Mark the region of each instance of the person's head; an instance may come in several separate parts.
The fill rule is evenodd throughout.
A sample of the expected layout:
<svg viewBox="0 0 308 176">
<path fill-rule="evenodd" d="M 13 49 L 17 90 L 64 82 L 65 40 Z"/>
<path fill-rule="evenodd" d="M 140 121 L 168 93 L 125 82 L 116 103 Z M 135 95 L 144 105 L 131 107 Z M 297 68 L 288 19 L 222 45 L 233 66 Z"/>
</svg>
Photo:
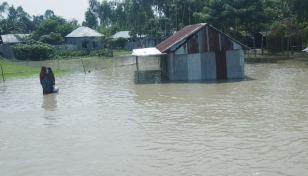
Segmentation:
<svg viewBox="0 0 308 176">
<path fill-rule="evenodd" d="M 51 68 L 50 67 L 46 68 L 48 69 L 50 73 L 53 73 Z"/>
<path fill-rule="evenodd" d="M 41 70 L 44 71 L 46 70 L 46 67 L 44 66 L 42 66 Z"/>
</svg>

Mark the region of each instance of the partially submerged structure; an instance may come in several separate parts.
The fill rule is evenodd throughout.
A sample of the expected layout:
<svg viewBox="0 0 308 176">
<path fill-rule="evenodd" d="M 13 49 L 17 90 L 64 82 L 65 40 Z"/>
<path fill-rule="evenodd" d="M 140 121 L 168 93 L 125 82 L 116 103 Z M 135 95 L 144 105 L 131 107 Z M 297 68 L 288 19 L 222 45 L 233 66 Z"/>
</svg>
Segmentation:
<svg viewBox="0 0 308 176">
<path fill-rule="evenodd" d="M 132 55 L 136 57 L 137 69 L 139 72 L 138 63 L 138 56 L 160 56 L 160 68 L 163 74 L 164 74 L 171 80 L 196 80 L 217 79 L 244 78 L 244 50 L 249 48 L 210 25 L 204 23 L 187 26 L 156 46 L 156 48 L 149 48 L 134 50 Z"/>
<path fill-rule="evenodd" d="M 27 42 L 23 39 L 28 36 L 30 35 L 28 34 L 9 34 L 5 35 L 1 35 L 0 46 L 0 54 L 1 52 L 3 56 L 7 58 L 13 58 L 14 56 L 13 52 L 11 47 L 19 43 L 23 43 Z"/>
<path fill-rule="evenodd" d="M 205 23 L 201 24 L 190 25 L 185 27 L 155 47 L 162 53 L 166 53 L 166 55 L 161 57 L 161 71 L 171 80 L 196 80 L 217 79 L 240 78 L 244 78 L 244 49 L 249 49 L 249 48 L 237 41 L 210 25 Z"/>
<path fill-rule="evenodd" d="M 88 27 L 84 27 L 84 26 L 78 28 L 69 34 L 65 37 L 66 41 L 66 44 L 75 45 L 77 45 L 77 48 L 78 50 L 83 49 L 93 49 L 95 50 L 104 48 L 104 45 L 102 41 L 102 37 L 105 35 L 99 33 L 96 31 Z"/>
</svg>

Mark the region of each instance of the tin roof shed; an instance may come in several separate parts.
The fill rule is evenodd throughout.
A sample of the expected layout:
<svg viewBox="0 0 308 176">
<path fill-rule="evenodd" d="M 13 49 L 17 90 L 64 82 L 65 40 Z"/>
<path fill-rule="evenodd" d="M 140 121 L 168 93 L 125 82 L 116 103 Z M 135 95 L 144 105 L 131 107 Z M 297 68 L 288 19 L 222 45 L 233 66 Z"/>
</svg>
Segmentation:
<svg viewBox="0 0 308 176">
<path fill-rule="evenodd" d="M 25 41 L 22 40 L 23 37 L 29 36 L 29 34 L 8 34 L 6 35 L 1 35 L 2 40 L 2 44 L 13 44 L 25 42 Z"/>
<path fill-rule="evenodd" d="M 88 27 L 82 26 L 84 27 L 80 27 L 73 31 L 65 37 L 68 38 L 86 37 L 101 37 L 105 35 L 101 34 L 94 30 Z"/>
<path fill-rule="evenodd" d="M 205 27 L 208 26 L 211 34 L 207 35 L 205 34 L 203 38 L 210 41 L 209 44 L 213 44 L 214 45 L 218 43 L 221 45 L 224 45 L 228 43 L 228 41 L 232 41 L 240 45 L 245 49 L 249 49 L 249 48 L 241 43 L 234 39 L 217 29 L 210 25 L 205 23 L 200 23 L 202 24 L 198 24 L 190 25 L 185 27 L 181 30 L 177 32 L 173 35 L 155 47 L 162 52 L 165 52 L 172 48 L 176 49 L 178 48 L 188 41 L 188 39 Z M 217 37 L 218 40 L 218 36 L 221 36 L 220 41 L 216 41 Z M 216 40 L 215 41 L 211 41 L 214 40 Z M 232 45 L 234 44 L 229 44 Z"/>
</svg>

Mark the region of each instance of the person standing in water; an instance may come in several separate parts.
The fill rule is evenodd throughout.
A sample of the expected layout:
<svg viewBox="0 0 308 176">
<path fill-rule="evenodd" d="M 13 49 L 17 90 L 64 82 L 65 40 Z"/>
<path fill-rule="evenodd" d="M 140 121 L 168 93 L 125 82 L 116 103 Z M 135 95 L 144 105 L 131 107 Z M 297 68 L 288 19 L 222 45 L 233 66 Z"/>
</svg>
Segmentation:
<svg viewBox="0 0 308 176">
<path fill-rule="evenodd" d="M 42 66 L 42 72 L 41 70 L 40 76 L 41 84 L 43 89 L 43 93 L 51 93 L 51 83 L 48 77 L 49 71 L 47 68 L 46 70 L 46 66 L 44 70 Z"/>
<path fill-rule="evenodd" d="M 46 67 L 44 66 L 42 66 L 40 74 L 39 78 L 40 76 L 40 80 L 41 86 L 44 78 L 44 74 L 46 71 Z"/>
<path fill-rule="evenodd" d="M 47 68 L 49 72 L 48 74 L 48 78 L 50 81 L 50 88 L 52 92 L 54 85 L 55 87 L 55 77 L 53 72 L 51 68 L 49 67 Z"/>
</svg>

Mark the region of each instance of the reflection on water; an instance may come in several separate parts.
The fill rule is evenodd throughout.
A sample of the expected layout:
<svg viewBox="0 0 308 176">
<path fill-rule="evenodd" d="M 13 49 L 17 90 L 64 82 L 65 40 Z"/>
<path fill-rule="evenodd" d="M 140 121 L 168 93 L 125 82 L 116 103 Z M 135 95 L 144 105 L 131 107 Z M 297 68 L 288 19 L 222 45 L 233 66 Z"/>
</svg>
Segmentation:
<svg viewBox="0 0 308 176">
<path fill-rule="evenodd" d="M 56 75 L 57 85 L 61 91 L 57 94 L 50 94 L 43 96 L 38 77 L 8 80 L 5 84 L 0 84 L 0 175 L 29 175 L 34 176 L 47 175 L 267 175 L 305 175 L 308 171 L 308 120 L 307 116 L 308 112 L 308 66 L 305 62 L 288 60 L 269 64 L 262 62 L 245 65 L 246 78 L 242 80 L 180 81 L 170 81 L 164 77 L 158 69 L 155 61 L 140 65 L 140 79 L 137 83 L 136 66 L 120 66 L 133 63 L 134 58 L 105 60 L 85 59 L 88 69 L 92 72 L 85 75 L 82 69 L 65 75 Z M 105 66 L 111 69 L 99 69 Z"/>
<path fill-rule="evenodd" d="M 58 93 L 54 93 L 50 94 L 46 94 L 42 96 L 43 98 L 42 108 L 49 111 L 55 110 L 59 107 L 57 105 L 57 101 L 56 97 Z"/>
</svg>

